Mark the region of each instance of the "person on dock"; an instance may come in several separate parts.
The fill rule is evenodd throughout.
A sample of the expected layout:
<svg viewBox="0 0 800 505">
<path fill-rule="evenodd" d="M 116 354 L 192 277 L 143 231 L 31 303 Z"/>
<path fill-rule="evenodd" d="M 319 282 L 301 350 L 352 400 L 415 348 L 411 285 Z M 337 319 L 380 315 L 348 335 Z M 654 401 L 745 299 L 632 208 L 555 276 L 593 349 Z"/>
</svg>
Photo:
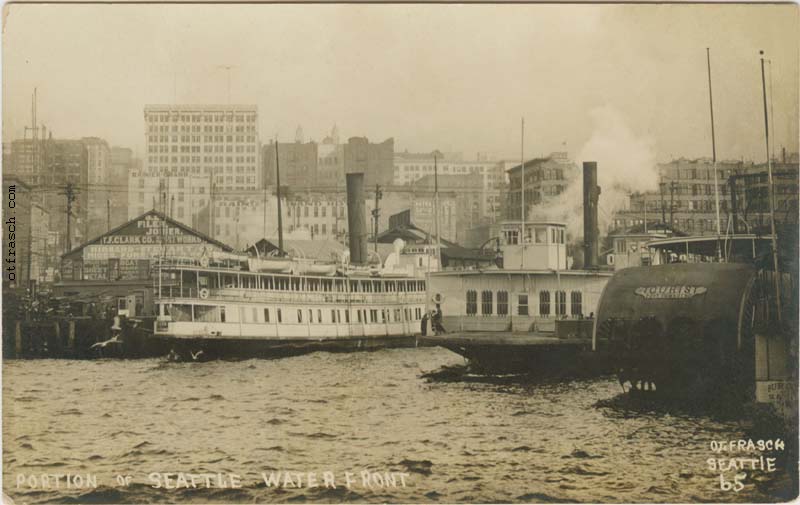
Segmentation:
<svg viewBox="0 0 800 505">
<path fill-rule="evenodd" d="M 429 317 L 429 313 L 426 311 L 423 315 L 421 321 L 421 336 L 427 336 L 427 330 Z"/>
<path fill-rule="evenodd" d="M 442 323 L 442 312 L 440 307 L 441 306 L 437 304 L 436 308 L 432 316 L 432 328 L 435 335 L 439 335 L 441 333 L 446 333 Z"/>
</svg>

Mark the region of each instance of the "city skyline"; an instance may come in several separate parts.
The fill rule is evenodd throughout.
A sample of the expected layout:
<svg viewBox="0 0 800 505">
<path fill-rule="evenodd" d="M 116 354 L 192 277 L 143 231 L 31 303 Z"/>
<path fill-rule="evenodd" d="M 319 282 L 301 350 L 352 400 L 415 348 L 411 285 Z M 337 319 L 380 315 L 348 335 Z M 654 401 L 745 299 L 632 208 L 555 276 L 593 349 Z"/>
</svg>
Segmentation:
<svg viewBox="0 0 800 505">
<path fill-rule="evenodd" d="M 44 6 L 17 4 L 7 7 L 4 58 L 15 73 L 5 75 L 4 142 L 19 138 L 30 121 L 30 94 L 38 87 L 38 120 L 59 138 L 104 137 L 110 144 L 132 147 L 139 158 L 145 157 L 143 106 L 154 103 L 251 103 L 259 107 L 260 142 L 267 143 L 277 132 L 281 141 L 291 141 L 299 124 L 308 138 L 319 142 L 332 125 L 338 125 L 344 137 L 365 136 L 377 143 L 393 136 L 397 152 L 459 151 L 471 160 L 478 152 L 515 158 L 520 148 L 520 117 L 526 117 L 525 152 L 531 157 L 565 149 L 578 161 L 589 155 L 605 166 L 626 164 L 624 149 L 639 153 L 635 163 L 711 156 L 705 47 L 711 47 L 718 159 L 764 159 L 764 133 L 758 49 L 772 60 L 772 121 L 774 150 L 797 151 L 798 53 L 790 35 L 797 22 L 797 9 L 790 6 L 762 9 L 757 5 L 717 6 L 572 6 L 566 5 L 478 6 L 328 6 L 238 5 L 229 7 L 192 5 Z M 31 23 L 49 30 L 48 44 L 31 37 Z M 82 25 L 82 36 L 71 38 L 65 27 Z M 437 35 L 445 26 L 453 33 L 448 38 Z M 697 35 L 697 25 L 704 25 L 705 35 Z M 245 47 L 235 45 L 238 39 L 250 42 Z M 263 31 L 266 22 L 277 29 Z M 614 35 L 623 26 L 625 37 Z"/>
</svg>

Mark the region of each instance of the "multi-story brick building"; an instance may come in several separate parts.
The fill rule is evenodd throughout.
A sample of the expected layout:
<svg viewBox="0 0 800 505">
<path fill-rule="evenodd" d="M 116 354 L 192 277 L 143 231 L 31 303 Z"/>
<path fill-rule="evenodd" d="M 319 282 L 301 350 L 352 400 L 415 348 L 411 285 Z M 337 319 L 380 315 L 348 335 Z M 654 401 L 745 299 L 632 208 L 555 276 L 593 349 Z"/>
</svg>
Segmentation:
<svg viewBox="0 0 800 505">
<path fill-rule="evenodd" d="M 344 173 L 364 173 L 364 183 L 366 188 L 373 188 L 377 185 L 388 186 L 393 183 L 394 138 L 390 138 L 380 143 L 372 143 L 365 137 L 351 137 L 344 146 Z M 343 175 L 340 180 L 344 183 Z"/>
<path fill-rule="evenodd" d="M 526 212 L 524 216 L 527 220 L 535 211 L 536 207 L 546 204 L 565 190 L 568 184 L 578 176 L 578 169 L 576 164 L 568 159 L 567 153 L 559 152 L 544 158 L 538 158 L 525 161 L 525 178 L 524 191 Z M 509 184 L 506 201 L 506 210 L 505 215 L 507 219 L 516 220 L 522 219 L 522 193 L 523 189 L 522 172 L 522 165 L 518 164 L 508 170 Z"/>
<path fill-rule="evenodd" d="M 317 172 L 318 145 L 314 142 L 302 143 L 297 141 L 290 143 L 278 142 L 278 159 L 280 170 L 281 185 L 289 187 L 293 189 L 304 188 L 318 185 Z M 275 143 L 272 142 L 262 147 L 264 176 L 267 185 L 276 185 L 276 164 Z"/>
<path fill-rule="evenodd" d="M 716 196 L 714 186 L 714 166 L 710 159 L 688 160 L 684 158 L 658 165 L 660 183 L 658 191 L 631 194 L 629 208 L 615 211 L 613 229 L 623 230 L 633 226 L 663 222 L 673 228 L 694 235 L 712 235 L 717 233 L 716 210 Z M 717 174 L 720 215 L 720 233 L 727 233 L 759 230 L 764 233 L 769 222 L 767 165 L 740 161 L 722 161 L 717 163 Z M 798 163 L 774 160 L 772 169 L 774 174 L 776 219 L 778 223 L 792 224 L 797 222 L 798 181 Z M 731 193 L 732 186 L 736 192 L 735 207 Z M 737 215 L 735 224 L 733 218 L 734 209 Z"/>
</svg>

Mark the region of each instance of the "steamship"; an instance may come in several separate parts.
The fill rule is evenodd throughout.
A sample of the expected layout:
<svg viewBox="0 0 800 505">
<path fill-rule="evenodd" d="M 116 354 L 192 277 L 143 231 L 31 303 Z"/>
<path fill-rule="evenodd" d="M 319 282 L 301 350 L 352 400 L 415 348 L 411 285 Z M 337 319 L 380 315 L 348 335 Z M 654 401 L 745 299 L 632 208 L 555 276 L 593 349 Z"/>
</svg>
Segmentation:
<svg viewBox="0 0 800 505">
<path fill-rule="evenodd" d="M 415 262 L 403 261 L 403 243 L 398 242 L 384 264 L 368 264 L 363 191 L 363 174 L 347 174 L 349 239 L 349 261 L 321 263 L 290 257 L 257 257 L 217 252 L 197 258 L 162 258 L 158 265 L 158 285 L 154 287 L 155 319 L 138 325 L 125 340 L 128 355 L 167 355 L 183 360 L 228 357 L 271 357 L 299 354 L 319 350 L 332 351 L 415 345 L 426 304 L 427 283 L 424 271 Z"/>
</svg>

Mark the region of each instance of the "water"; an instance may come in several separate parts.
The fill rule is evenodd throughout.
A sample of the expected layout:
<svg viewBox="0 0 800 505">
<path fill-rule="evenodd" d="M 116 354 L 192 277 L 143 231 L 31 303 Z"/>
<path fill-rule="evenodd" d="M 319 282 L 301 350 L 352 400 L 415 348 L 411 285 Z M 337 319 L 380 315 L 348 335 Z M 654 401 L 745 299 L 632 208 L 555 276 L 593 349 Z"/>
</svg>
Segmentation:
<svg viewBox="0 0 800 505">
<path fill-rule="evenodd" d="M 514 502 L 586 501 L 611 502 L 775 501 L 776 474 L 753 473 L 739 493 L 720 491 L 719 475 L 707 469 L 711 441 L 745 438 L 746 420 L 653 411 L 633 412 L 614 405 L 622 390 L 613 378 L 534 384 L 511 380 L 431 382 L 420 375 L 463 360 L 437 347 L 346 354 L 317 353 L 289 359 L 194 363 L 166 363 L 160 360 L 105 361 L 9 361 L 3 367 L 4 491 L 14 499 L 31 503 L 220 502 Z M 196 489 L 153 489 L 149 472 L 234 473 L 241 476 L 242 489 L 205 489 L 202 481 Z M 335 488 L 266 488 L 260 474 L 279 471 L 308 472 L 333 472 Z M 51 489 L 42 489 L 41 474 L 94 474 L 99 488 L 93 489 Z M 405 486 L 363 488 L 361 471 L 406 473 Z M 18 475 L 39 477 L 38 488 L 17 484 Z M 355 474 L 351 489 L 344 487 L 345 471 Z"/>
</svg>

